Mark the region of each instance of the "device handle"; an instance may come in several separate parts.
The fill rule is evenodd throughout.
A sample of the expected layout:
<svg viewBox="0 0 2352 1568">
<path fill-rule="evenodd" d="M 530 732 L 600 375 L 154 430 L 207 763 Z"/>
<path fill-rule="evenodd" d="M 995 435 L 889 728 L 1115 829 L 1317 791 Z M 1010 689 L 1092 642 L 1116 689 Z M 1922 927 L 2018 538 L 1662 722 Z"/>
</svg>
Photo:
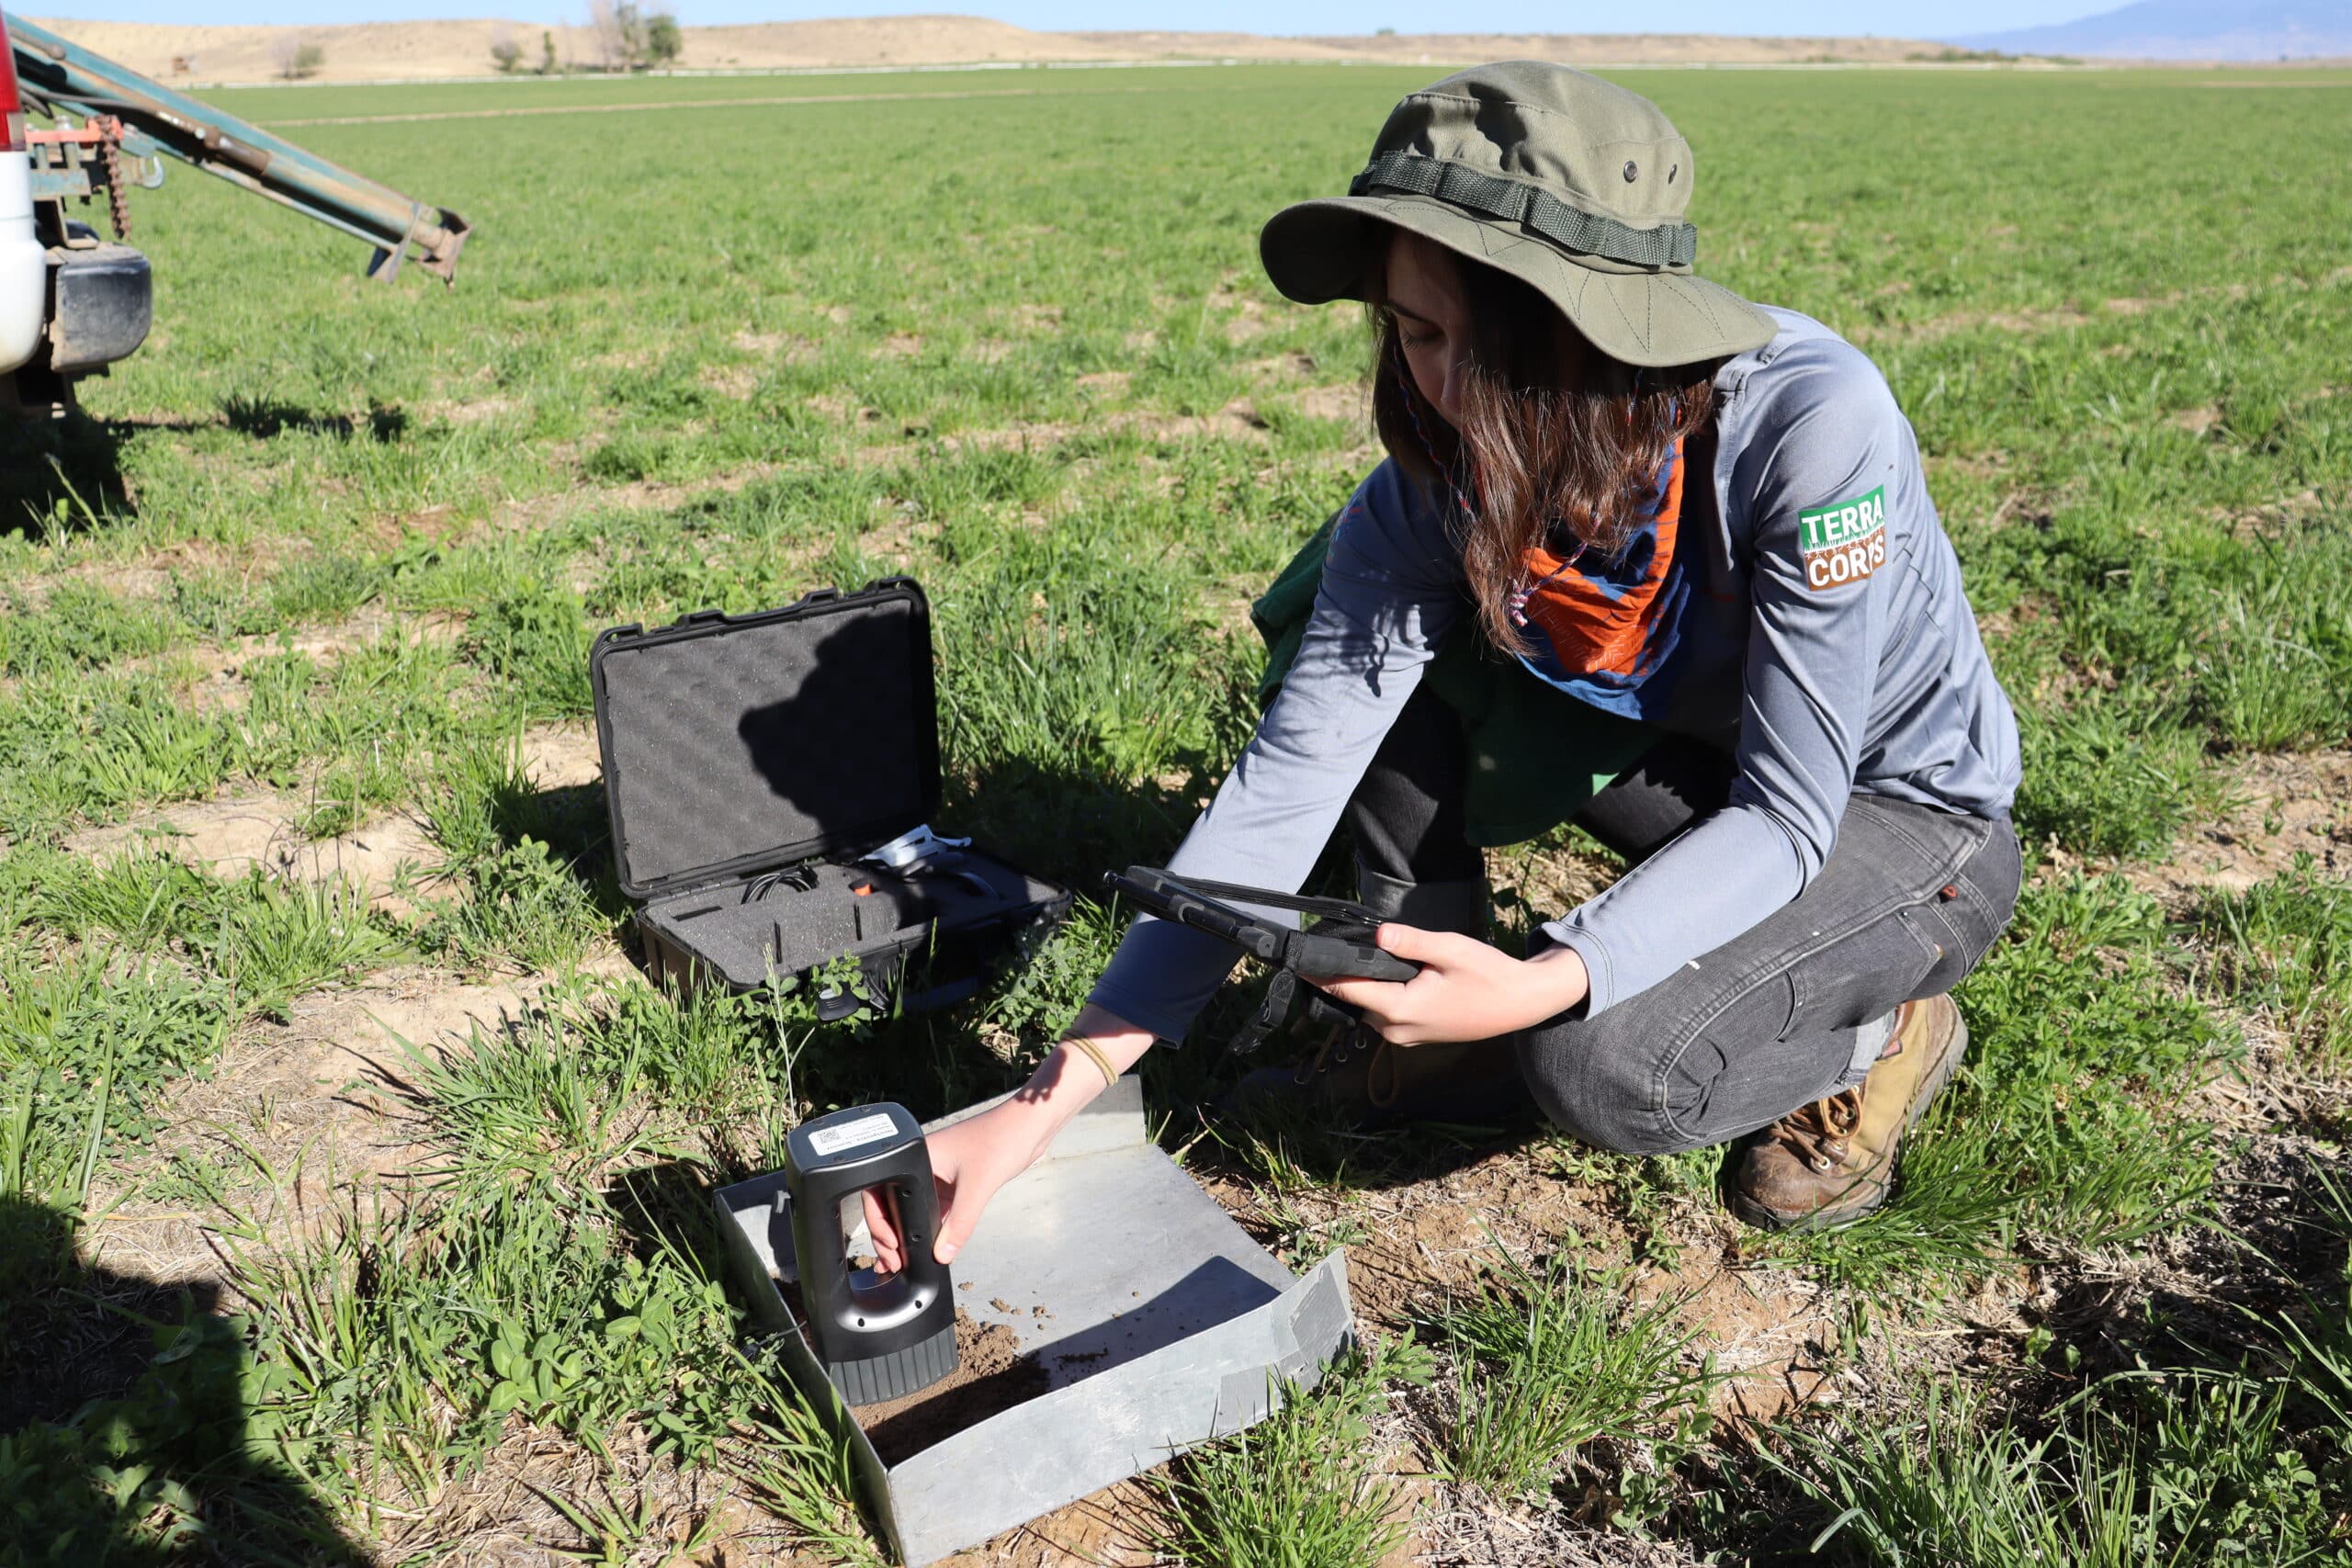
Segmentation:
<svg viewBox="0 0 2352 1568">
<path fill-rule="evenodd" d="M 919 1314 L 949 1289 L 949 1269 L 936 1260 L 934 1247 L 941 1226 L 936 1185 L 931 1175 L 926 1151 L 920 1174 L 905 1172 L 857 1190 L 876 1190 L 892 1211 L 904 1260 L 899 1269 L 887 1275 L 870 1269 L 844 1275 L 850 1312 L 881 1326 Z"/>
<path fill-rule="evenodd" d="M 885 1107 L 867 1118 L 902 1122 L 874 1139 L 884 1146 L 827 1161 L 821 1150 L 803 1151 L 810 1127 L 796 1130 L 792 1153 L 792 1227 L 802 1308 L 827 1344 L 864 1343 L 876 1355 L 903 1348 L 920 1337 L 937 1314 L 952 1314 L 949 1270 L 933 1254 L 941 1224 L 938 1199 L 926 1146 L 911 1118 L 898 1107 Z M 895 1209 L 905 1256 L 904 1267 L 891 1273 L 849 1269 L 840 1209 L 846 1199 L 877 1189 Z"/>
</svg>

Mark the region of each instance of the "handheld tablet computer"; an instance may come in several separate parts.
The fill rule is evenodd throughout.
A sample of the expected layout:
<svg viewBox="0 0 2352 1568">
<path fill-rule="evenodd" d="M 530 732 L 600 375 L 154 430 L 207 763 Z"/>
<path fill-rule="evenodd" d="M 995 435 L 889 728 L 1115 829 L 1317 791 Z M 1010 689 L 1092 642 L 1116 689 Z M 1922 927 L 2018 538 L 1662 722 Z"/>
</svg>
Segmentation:
<svg viewBox="0 0 2352 1568">
<path fill-rule="evenodd" d="M 1257 1017 L 1234 1038 L 1230 1048 L 1246 1053 L 1286 1017 L 1299 979 L 1365 978 L 1391 982 L 1409 981 L 1420 973 L 1420 965 L 1381 950 L 1374 936 L 1384 917 L 1359 904 L 1344 900 L 1306 897 L 1205 880 L 1176 878 L 1162 869 L 1139 865 L 1104 874 L 1104 886 L 1156 916 L 1229 942 L 1275 972 Z M 1295 911 L 1310 918 L 1306 929 L 1293 929 L 1272 921 L 1236 904 Z M 1310 990 L 1309 1015 L 1360 1016 L 1356 1009 Z"/>
</svg>

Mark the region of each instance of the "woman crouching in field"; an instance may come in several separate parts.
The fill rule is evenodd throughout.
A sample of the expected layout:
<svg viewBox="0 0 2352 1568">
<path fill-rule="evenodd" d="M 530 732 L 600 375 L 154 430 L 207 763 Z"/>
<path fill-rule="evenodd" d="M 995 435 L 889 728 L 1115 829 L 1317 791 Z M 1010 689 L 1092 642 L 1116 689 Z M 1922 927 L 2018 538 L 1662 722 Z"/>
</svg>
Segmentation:
<svg viewBox="0 0 2352 1568">
<path fill-rule="evenodd" d="M 1870 360 L 1813 320 L 1752 305 L 1690 275 L 1692 152 L 1652 103 L 1552 64 L 1508 62 L 1452 75 L 1394 109 L 1349 197 L 1297 204 L 1266 225 L 1261 253 L 1274 284 L 1295 300 L 1363 299 L 1375 321 L 1374 414 L 1388 456 L 1258 605 L 1281 684 L 1243 755 L 1170 863 L 1175 874 L 1293 890 L 1344 814 L 1384 949 L 1425 966 L 1410 983 L 1330 982 L 1366 1019 L 1283 1077 L 1284 1088 L 1379 1118 L 1483 1116 L 1520 1094 L 1573 1135 L 1612 1150 L 1659 1154 L 1745 1138 L 1734 1181 L 1736 1212 L 1770 1227 L 1843 1224 L 1884 1201 L 1903 1139 L 1962 1058 L 1967 1032 L 1948 995 L 2010 919 L 2021 869 L 2007 810 L 2019 773 L 2015 719 L 1988 664 L 1907 423 Z M 940 1258 L 969 1236 L 990 1196 L 1157 1039 L 1178 1040 L 1229 967 L 1233 950 L 1193 931 L 1147 919 L 1132 929 L 1071 1031 L 1020 1096 L 931 1140 L 945 1209 Z M 1634 863 L 1608 891 L 1545 925 L 1524 961 L 1490 946 L 1481 846 L 1528 839 L 1570 818 Z"/>
</svg>

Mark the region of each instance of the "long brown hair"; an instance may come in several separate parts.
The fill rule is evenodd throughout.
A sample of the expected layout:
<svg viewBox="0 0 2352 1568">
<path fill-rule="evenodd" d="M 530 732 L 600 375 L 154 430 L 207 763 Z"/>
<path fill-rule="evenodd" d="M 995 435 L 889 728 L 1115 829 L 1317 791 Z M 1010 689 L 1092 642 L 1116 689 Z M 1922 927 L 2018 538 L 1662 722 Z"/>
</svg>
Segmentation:
<svg viewBox="0 0 2352 1568">
<path fill-rule="evenodd" d="M 1605 557 L 1622 551 L 1643 524 L 1640 510 L 1674 444 L 1704 425 L 1713 413 L 1714 362 L 1639 370 L 1596 349 L 1537 289 L 1492 267 L 1453 256 L 1471 338 L 1457 429 L 1420 395 L 1406 366 L 1394 313 L 1385 306 L 1385 276 L 1374 277 L 1369 310 L 1374 342 L 1373 405 L 1381 442 L 1405 470 L 1461 502 L 1453 510 L 1469 585 L 1482 629 L 1498 648 L 1514 654 L 1529 646 L 1509 614 L 1509 598 L 1521 581 L 1528 550 L 1551 541 L 1555 525 Z"/>
</svg>

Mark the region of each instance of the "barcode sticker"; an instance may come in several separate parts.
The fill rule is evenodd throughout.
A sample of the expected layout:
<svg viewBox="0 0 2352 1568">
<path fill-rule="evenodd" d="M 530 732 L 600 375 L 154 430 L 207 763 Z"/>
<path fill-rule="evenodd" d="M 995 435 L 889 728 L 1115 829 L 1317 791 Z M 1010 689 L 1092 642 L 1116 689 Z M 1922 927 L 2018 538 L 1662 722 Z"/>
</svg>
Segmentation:
<svg viewBox="0 0 2352 1568">
<path fill-rule="evenodd" d="M 820 1155 L 829 1157 L 847 1150 L 887 1138 L 897 1129 L 892 1117 L 885 1113 L 876 1113 L 837 1126 L 813 1130 L 809 1135 L 810 1145 Z"/>
</svg>

